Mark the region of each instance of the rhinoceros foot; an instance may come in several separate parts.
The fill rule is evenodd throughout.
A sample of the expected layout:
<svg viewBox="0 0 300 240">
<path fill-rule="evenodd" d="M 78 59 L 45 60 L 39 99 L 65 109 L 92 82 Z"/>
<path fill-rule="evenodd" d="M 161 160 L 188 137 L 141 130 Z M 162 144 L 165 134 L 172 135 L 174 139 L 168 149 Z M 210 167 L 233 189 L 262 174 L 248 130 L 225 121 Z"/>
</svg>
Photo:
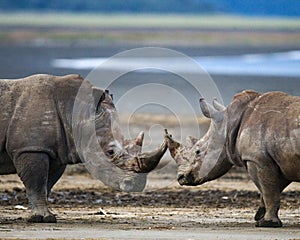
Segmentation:
<svg viewBox="0 0 300 240">
<path fill-rule="evenodd" d="M 55 216 L 51 214 L 51 215 L 44 216 L 43 218 L 43 222 L 46 223 L 56 223 L 57 221 L 56 217 Z"/>
<path fill-rule="evenodd" d="M 262 217 L 264 217 L 266 212 L 266 208 L 264 207 L 259 207 L 259 208 L 256 213 L 254 219 L 256 220 L 254 221 L 258 221 L 262 219 L 264 218 Z"/>
<path fill-rule="evenodd" d="M 27 220 L 30 223 L 55 223 L 57 222 L 56 217 L 52 214 L 46 216 L 38 215 L 34 214 L 36 215 L 29 216 L 31 217 Z"/>
<path fill-rule="evenodd" d="M 41 215 L 34 215 L 30 216 L 30 217 L 27 221 L 30 223 L 42 223 L 43 221 L 43 216 Z"/>
<path fill-rule="evenodd" d="M 262 219 L 258 221 L 257 221 L 255 226 L 258 227 L 271 227 L 273 228 L 282 227 L 282 222 L 278 219 L 277 221 L 269 220 L 265 220 L 264 218 Z"/>
</svg>

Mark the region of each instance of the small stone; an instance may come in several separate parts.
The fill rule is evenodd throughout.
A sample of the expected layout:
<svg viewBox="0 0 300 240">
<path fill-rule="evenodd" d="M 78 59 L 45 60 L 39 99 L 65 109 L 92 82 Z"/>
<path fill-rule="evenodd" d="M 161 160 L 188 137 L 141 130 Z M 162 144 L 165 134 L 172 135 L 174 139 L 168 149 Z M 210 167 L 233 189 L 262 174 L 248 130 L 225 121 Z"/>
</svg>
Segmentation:
<svg viewBox="0 0 300 240">
<path fill-rule="evenodd" d="M 22 210 L 27 210 L 28 208 L 21 205 L 17 205 L 13 208 L 17 209 Z"/>
<path fill-rule="evenodd" d="M 100 215 L 107 215 L 107 214 L 101 207 L 98 212 L 95 214 Z"/>
</svg>

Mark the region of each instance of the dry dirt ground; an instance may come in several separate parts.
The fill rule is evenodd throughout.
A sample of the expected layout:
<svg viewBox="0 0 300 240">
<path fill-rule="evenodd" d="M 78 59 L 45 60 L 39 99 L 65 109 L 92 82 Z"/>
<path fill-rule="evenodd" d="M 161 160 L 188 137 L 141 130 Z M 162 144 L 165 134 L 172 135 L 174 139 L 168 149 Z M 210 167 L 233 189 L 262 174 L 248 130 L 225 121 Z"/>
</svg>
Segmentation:
<svg viewBox="0 0 300 240">
<path fill-rule="evenodd" d="M 176 169 L 173 164 L 168 164 L 164 173 L 154 172 L 149 175 L 146 190 L 141 193 L 132 193 L 118 192 L 110 189 L 84 171 L 82 166 L 70 167 L 55 186 L 49 200 L 52 211 L 57 215 L 58 222 L 54 224 L 34 224 L 25 222 L 29 213 L 26 195 L 22 184 L 16 175 L 0 176 L 0 239 L 98 239 L 240 239 L 300 239 L 300 188 L 299 184 L 291 184 L 282 195 L 282 201 L 280 215 L 285 227 L 278 229 L 259 229 L 254 227 L 253 217 L 259 202 L 259 195 L 255 187 L 244 172 L 239 169 L 233 169 L 220 179 L 197 187 L 180 187 L 175 180 L 176 174 Z"/>
</svg>

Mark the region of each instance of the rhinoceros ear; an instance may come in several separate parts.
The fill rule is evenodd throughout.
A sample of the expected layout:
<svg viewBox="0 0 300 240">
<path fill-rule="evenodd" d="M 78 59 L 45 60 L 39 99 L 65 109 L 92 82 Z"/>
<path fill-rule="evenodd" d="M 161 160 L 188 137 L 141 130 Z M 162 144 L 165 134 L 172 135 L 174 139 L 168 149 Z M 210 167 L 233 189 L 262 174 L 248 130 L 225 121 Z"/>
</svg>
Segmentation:
<svg viewBox="0 0 300 240">
<path fill-rule="evenodd" d="M 112 95 L 109 91 L 109 89 L 105 89 L 105 93 L 110 95 L 110 96 L 113 101 L 113 93 Z"/>
<path fill-rule="evenodd" d="M 94 100 L 95 107 L 96 109 L 96 113 L 102 112 L 101 111 L 101 103 L 105 98 L 105 93 L 102 89 L 95 87 L 92 88 L 92 93 Z"/>
<path fill-rule="evenodd" d="M 200 107 L 205 117 L 212 119 L 216 121 L 219 121 L 223 119 L 223 113 L 219 111 L 214 108 L 209 104 L 206 102 L 204 98 L 200 98 L 199 103 L 200 101 Z"/>
<path fill-rule="evenodd" d="M 221 111 L 225 111 L 226 109 L 226 107 L 222 105 L 222 104 L 217 101 L 217 98 L 213 98 L 213 105 L 216 110 Z"/>
</svg>

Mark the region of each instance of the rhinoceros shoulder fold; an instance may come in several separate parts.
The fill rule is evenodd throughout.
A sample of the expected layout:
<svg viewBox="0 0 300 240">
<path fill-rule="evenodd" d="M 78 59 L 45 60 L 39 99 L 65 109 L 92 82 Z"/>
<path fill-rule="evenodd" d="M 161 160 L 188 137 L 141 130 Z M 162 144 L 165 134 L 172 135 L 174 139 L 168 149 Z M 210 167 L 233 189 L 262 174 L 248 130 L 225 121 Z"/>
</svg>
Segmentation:
<svg viewBox="0 0 300 240">
<path fill-rule="evenodd" d="M 250 106 L 253 101 L 258 98 L 261 94 L 255 91 L 251 90 L 246 90 L 240 93 L 239 93 L 234 96 L 232 101 L 226 110 L 227 127 L 226 140 L 225 147 L 226 145 L 226 152 L 230 162 L 234 164 L 239 166 L 243 166 L 242 162 L 239 158 L 236 152 L 236 143 L 240 125 L 242 119 L 245 111 L 249 105 Z"/>
</svg>

